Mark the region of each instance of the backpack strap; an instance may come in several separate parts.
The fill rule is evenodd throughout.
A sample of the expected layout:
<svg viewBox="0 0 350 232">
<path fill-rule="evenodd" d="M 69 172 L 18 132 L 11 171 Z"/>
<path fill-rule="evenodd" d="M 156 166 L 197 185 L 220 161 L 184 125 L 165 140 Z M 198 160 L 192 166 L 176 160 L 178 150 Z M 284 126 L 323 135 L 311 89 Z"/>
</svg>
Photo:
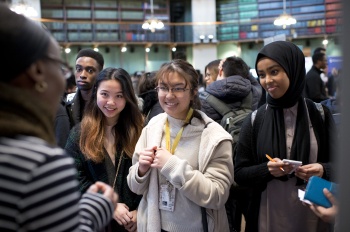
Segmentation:
<svg viewBox="0 0 350 232">
<path fill-rule="evenodd" d="M 225 104 L 225 103 L 214 96 L 206 92 L 201 92 L 200 94 L 200 98 L 207 101 L 211 107 L 212 107 L 222 116 L 223 116 L 232 110 Z"/>
<path fill-rule="evenodd" d="M 255 120 L 256 114 L 257 116 L 258 109 L 254 111 L 253 110 L 251 117 L 251 125 L 253 126 Z M 267 102 L 266 104 L 265 102 L 265 112 L 268 106 Z"/>
<path fill-rule="evenodd" d="M 257 110 L 256 110 L 252 112 L 251 117 L 251 125 L 253 126 L 257 112 Z"/>
<path fill-rule="evenodd" d="M 226 115 L 229 112 L 233 110 L 231 108 L 227 106 L 227 104 L 222 101 L 214 96 L 206 92 L 201 92 L 199 96 L 202 99 L 207 101 L 212 108 L 213 108 L 222 116 Z M 240 108 L 250 110 L 251 112 L 252 104 L 252 92 L 250 92 L 242 101 Z"/>
<path fill-rule="evenodd" d="M 268 107 L 266 103 L 265 106 L 261 106 L 258 110 L 257 108 L 255 115 L 254 120 L 252 120 L 252 144 L 257 144 L 257 139 L 258 135 L 260 132 L 260 127 L 262 124 L 264 120 L 266 111 Z M 253 149 L 254 154 L 257 154 L 257 148 L 256 146 L 252 146 L 252 151 Z M 254 162 L 259 162 L 259 156 L 254 156 Z"/>
<path fill-rule="evenodd" d="M 324 123 L 325 119 L 325 113 L 323 107 L 321 103 L 317 103 L 312 101 L 313 100 L 308 99 L 309 103 L 310 102 L 313 102 L 314 104 L 317 109 L 319 112 Z M 307 99 L 305 98 L 304 97 L 304 101 L 307 107 Z M 310 116 L 309 119 L 310 121 Z"/>
<path fill-rule="evenodd" d="M 252 92 L 250 91 L 248 95 L 243 99 L 241 104 L 241 108 L 251 110 L 252 108 Z"/>
<path fill-rule="evenodd" d="M 314 103 L 316 107 L 320 113 L 323 121 L 325 121 L 325 115 L 324 110 L 321 103 L 318 103 L 314 102 Z"/>
</svg>

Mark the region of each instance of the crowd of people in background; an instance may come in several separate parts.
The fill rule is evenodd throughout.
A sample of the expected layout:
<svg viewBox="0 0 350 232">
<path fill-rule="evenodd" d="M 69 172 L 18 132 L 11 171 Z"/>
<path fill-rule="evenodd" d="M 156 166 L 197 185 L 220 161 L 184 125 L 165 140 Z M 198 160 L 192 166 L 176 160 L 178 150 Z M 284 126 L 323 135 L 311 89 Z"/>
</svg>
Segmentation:
<svg viewBox="0 0 350 232">
<path fill-rule="evenodd" d="M 203 76 L 184 58 L 171 60 L 152 72 L 137 71 L 132 75 L 120 67 L 105 67 L 102 54 L 88 48 L 78 51 L 73 69 L 66 66 L 61 60 L 58 44 L 48 31 L 22 16 L 16 14 L 0 3 L 0 20 L 9 24 L 0 24 L 0 42 L 7 45 L 4 52 L 8 59 L 0 64 L 3 71 L 0 81 L 0 195 L 0 231 L 11 231 L 169 231 L 303 231 L 333 231 L 338 206 L 335 197 L 327 191 L 323 192 L 333 204 L 329 210 L 316 205 L 306 206 L 298 199 L 297 191 L 305 187 L 310 177 L 315 176 L 334 181 L 332 161 L 335 155 L 336 129 L 340 122 L 340 70 L 334 69 L 328 74 L 325 48 L 316 49 L 312 55 L 313 67 L 305 73 L 305 57 L 300 48 L 291 42 L 279 41 L 265 45 L 256 57 L 255 68 L 259 78 L 253 77 L 245 60 L 235 56 L 208 61 Z M 232 137 L 220 124 L 222 117 L 200 94 L 211 94 L 233 110 L 240 107 L 249 95 L 251 112 L 243 122 L 237 147 L 232 150 Z M 282 162 L 283 159 L 300 160 L 303 165 L 295 170 L 292 164 Z M 272 161 L 266 158 L 266 153 L 272 157 Z M 242 217 L 246 226 L 241 227 Z"/>
</svg>

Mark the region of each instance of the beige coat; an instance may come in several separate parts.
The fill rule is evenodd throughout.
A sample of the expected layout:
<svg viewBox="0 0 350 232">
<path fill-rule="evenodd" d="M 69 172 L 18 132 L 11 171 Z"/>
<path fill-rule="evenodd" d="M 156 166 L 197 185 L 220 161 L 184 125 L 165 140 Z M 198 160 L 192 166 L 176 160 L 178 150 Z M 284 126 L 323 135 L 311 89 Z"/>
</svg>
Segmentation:
<svg viewBox="0 0 350 232">
<path fill-rule="evenodd" d="M 233 181 L 233 169 L 231 137 L 221 126 L 199 111 L 208 127 L 203 130 L 199 150 L 199 155 L 198 159 L 201 176 L 198 176 L 197 181 L 192 178 L 190 183 L 185 181 L 180 190 L 184 191 L 190 200 L 207 209 L 208 228 L 210 232 L 222 232 L 229 231 L 228 221 L 225 208 L 225 204 L 228 198 L 230 187 Z M 138 151 L 142 150 L 147 147 L 155 146 L 159 146 L 161 142 L 163 129 L 167 116 L 165 112 L 151 119 L 148 125 L 144 128 L 137 144 L 133 158 L 133 165 L 130 169 L 127 179 L 130 188 L 133 192 L 144 195 L 138 209 L 138 231 L 141 232 L 161 231 L 160 213 L 158 207 L 159 190 L 158 189 L 158 169 L 151 168 L 142 178 L 138 176 L 138 160 L 139 158 Z M 210 162 L 210 173 L 206 173 L 206 168 Z M 195 118 L 191 121 L 198 119 Z"/>
</svg>

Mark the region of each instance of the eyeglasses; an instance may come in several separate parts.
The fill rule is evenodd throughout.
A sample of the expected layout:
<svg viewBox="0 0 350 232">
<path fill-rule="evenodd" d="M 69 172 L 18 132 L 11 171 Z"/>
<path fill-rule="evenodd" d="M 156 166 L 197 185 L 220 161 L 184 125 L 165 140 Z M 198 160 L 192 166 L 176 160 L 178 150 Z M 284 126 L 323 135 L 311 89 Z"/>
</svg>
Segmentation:
<svg viewBox="0 0 350 232">
<path fill-rule="evenodd" d="M 57 58 L 55 58 L 47 55 L 43 57 L 54 62 L 56 62 L 60 64 L 60 67 L 61 71 L 65 78 L 69 78 L 72 74 L 71 70 L 69 68 L 65 62 Z"/>
<path fill-rule="evenodd" d="M 163 86 L 159 86 L 154 89 L 159 93 L 157 94 L 165 95 L 169 93 L 170 90 L 173 94 L 179 94 L 184 93 L 186 90 L 190 90 L 192 88 L 186 88 L 176 87 L 168 89 L 170 88 Z"/>
</svg>

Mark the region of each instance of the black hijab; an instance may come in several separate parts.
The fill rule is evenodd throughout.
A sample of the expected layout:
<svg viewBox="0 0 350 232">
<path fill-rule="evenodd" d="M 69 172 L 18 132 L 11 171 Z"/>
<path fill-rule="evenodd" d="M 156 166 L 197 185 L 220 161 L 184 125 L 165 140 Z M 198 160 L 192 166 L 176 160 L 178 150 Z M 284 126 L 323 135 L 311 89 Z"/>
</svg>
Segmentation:
<svg viewBox="0 0 350 232">
<path fill-rule="evenodd" d="M 305 83 L 305 58 L 301 50 L 294 43 L 283 41 L 276 41 L 265 46 L 258 54 L 255 66 L 257 70 L 257 64 L 259 60 L 265 57 L 272 59 L 282 67 L 288 76 L 290 83 L 289 87 L 284 95 L 276 100 L 269 95 L 267 97 L 267 102 L 268 106 L 264 117 L 260 125 L 259 133 L 257 139 L 257 150 L 259 158 L 267 161 L 264 154 L 268 154 L 272 157 L 277 157 L 281 159 L 287 158 L 286 142 L 284 118 L 284 114 L 283 109 L 292 107 L 298 102 L 297 121 L 291 151 L 291 159 L 302 161 L 304 165 L 309 163 L 310 143 L 310 136 L 307 109 L 302 94 Z"/>
</svg>

